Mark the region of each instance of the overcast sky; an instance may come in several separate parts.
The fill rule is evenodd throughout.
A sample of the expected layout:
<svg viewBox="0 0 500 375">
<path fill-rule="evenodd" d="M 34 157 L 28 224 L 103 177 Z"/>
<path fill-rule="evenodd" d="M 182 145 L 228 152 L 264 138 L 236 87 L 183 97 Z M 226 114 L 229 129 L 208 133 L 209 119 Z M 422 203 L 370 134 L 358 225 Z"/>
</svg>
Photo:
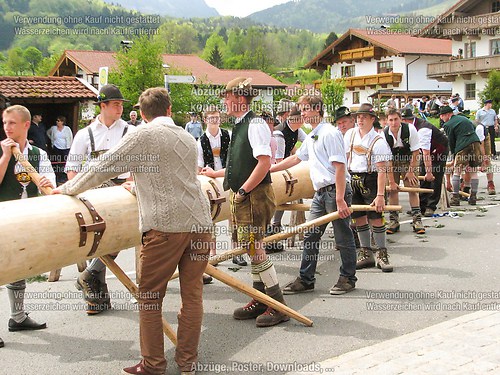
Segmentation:
<svg viewBox="0 0 500 375">
<path fill-rule="evenodd" d="M 247 16 L 252 13 L 283 3 L 288 2 L 292 0 L 204 0 L 208 5 L 214 8 L 222 15 L 230 15 L 239 17 L 243 17 Z"/>
</svg>

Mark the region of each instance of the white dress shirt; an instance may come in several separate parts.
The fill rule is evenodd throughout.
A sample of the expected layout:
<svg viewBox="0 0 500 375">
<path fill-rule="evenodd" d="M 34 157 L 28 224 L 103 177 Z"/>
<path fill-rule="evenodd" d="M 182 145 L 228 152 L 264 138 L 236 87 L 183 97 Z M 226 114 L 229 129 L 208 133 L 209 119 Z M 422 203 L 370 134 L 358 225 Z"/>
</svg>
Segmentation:
<svg viewBox="0 0 500 375">
<path fill-rule="evenodd" d="M 349 129 L 344 136 L 345 147 L 347 154 L 352 158 L 348 163 L 348 167 L 350 171 L 357 173 L 373 172 L 377 170 L 376 163 L 392 160 L 392 152 L 384 137 L 379 134 L 374 128 L 363 137 L 361 137 L 358 127 Z M 370 170 L 368 170 L 368 161 L 365 153 L 372 144 L 373 140 L 378 136 L 382 138 L 374 143 L 371 155 Z M 351 153 L 351 141 L 353 134 L 354 131 L 354 137 L 353 144 L 354 148 Z M 359 148 L 359 150 L 364 152 L 356 152 L 356 148 Z"/>
<path fill-rule="evenodd" d="M 345 166 L 347 161 L 343 138 L 341 132 L 329 123 L 325 122 L 321 122 L 309 134 L 303 142 L 300 148 L 297 150 L 296 155 L 301 161 L 309 161 L 310 175 L 314 188 L 316 191 L 326 186 L 335 184 L 336 180 L 336 169 L 331 162 L 338 162 L 343 164 L 346 169 L 346 180 L 350 182 L 350 176 Z"/>
<path fill-rule="evenodd" d="M 122 138 L 125 127 L 128 127 L 127 133 L 132 133 L 136 131 L 136 127 L 128 125 L 123 119 L 116 120 L 109 128 L 100 121 L 100 116 L 98 116 L 96 120 L 92 123 L 89 126 L 92 131 L 95 144 L 95 151 L 108 150 L 118 144 Z M 88 128 L 87 127 L 78 131 L 74 138 L 68 157 L 65 168 L 65 172 L 71 171 L 80 172 L 84 164 L 90 159 L 91 149 L 91 145 Z M 130 173 L 124 173 L 116 178 L 123 179 L 130 177 Z"/>
</svg>

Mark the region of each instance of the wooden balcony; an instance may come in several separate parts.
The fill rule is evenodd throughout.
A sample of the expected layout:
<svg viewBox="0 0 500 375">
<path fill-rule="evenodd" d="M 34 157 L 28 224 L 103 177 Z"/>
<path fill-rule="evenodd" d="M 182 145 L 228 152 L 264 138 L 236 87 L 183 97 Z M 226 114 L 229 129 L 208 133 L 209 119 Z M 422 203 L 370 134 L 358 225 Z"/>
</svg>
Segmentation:
<svg viewBox="0 0 500 375">
<path fill-rule="evenodd" d="M 343 51 L 339 51 L 340 61 L 343 62 L 351 62 L 356 61 L 369 60 L 373 58 L 376 59 L 380 59 L 382 54 L 382 50 L 380 48 L 371 46 L 373 47 L 366 47 L 354 49 Z"/>
<path fill-rule="evenodd" d="M 486 78 L 491 70 L 500 70 L 500 55 L 494 55 L 490 56 L 486 56 L 467 59 L 460 59 L 437 63 L 428 64 L 427 69 L 427 74 L 428 78 L 440 81 L 454 81 L 458 76 L 462 76 L 465 79 L 470 79 L 473 74 L 477 74 L 485 78 Z"/>
<path fill-rule="evenodd" d="M 384 74 L 370 75 L 365 76 L 349 77 L 339 78 L 336 80 L 344 80 L 345 82 L 346 88 L 351 90 L 356 89 L 363 89 L 366 87 L 374 88 L 378 87 L 383 88 L 387 88 L 389 84 L 394 86 L 392 87 L 398 87 L 402 80 L 403 73 L 382 73 Z M 322 80 L 315 80 L 314 83 L 314 87 L 319 90 L 321 88 Z"/>
<path fill-rule="evenodd" d="M 373 75 L 350 77 L 342 78 L 345 80 L 346 88 L 351 89 L 357 88 L 364 89 L 365 87 L 369 87 L 374 88 L 378 86 L 384 88 L 388 87 L 388 85 L 392 85 L 395 87 L 399 86 L 402 80 L 402 73 L 392 73 L 385 73 Z"/>
</svg>

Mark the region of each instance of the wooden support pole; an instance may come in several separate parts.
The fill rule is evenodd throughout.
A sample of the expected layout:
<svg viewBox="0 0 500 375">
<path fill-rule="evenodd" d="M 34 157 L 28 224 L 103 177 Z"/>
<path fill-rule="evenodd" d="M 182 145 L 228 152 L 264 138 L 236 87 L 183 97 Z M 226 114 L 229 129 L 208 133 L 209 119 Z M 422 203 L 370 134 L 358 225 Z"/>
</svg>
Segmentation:
<svg viewBox="0 0 500 375">
<path fill-rule="evenodd" d="M 139 290 L 136 284 L 133 283 L 131 279 L 127 276 L 111 257 L 110 255 L 105 255 L 100 257 L 101 261 L 110 269 L 117 278 L 129 291 L 138 301 Z M 162 318 L 163 330 L 165 334 L 171 341 L 177 347 L 177 338 L 175 332 L 165 319 L 166 318 Z"/>
<path fill-rule="evenodd" d="M 233 288 L 278 311 L 304 324 L 309 327 L 313 325 L 313 321 L 292 309 L 261 292 L 249 286 L 237 279 L 216 268 L 212 265 L 208 264 L 205 272 L 216 279 Z"/>
<path fill-rule="evenodd" d="M 399 186 L 397 192 L 402 192 L 421 193 L 433 193 L 433 189 L 429 189 L 412 187 L 407 187 Z M 389 192 L 389 191 L 392 192 L 389 186 L 386 186 L 386 191 Z"/>
</svg>

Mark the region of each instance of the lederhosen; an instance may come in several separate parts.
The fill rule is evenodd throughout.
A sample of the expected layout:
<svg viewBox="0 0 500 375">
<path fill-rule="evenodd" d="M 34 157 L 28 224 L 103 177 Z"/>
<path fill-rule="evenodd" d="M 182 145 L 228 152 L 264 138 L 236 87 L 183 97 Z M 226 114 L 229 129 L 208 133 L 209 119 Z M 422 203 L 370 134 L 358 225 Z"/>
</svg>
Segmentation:
<svg viewBox="0 0 500 375">
<path fill-rule="evenodd" d="M 205 132 L 200 138 L 200 141 L 203 152 L 204 165 L 209 167 L 215 170 L 214 158 L 214 154 L 208 137 Z M 225 129 L 221 129 L 221 146 L 218 157 L 219 156 L 221 160 L 222 168 L 226 168 L 226 163 L 230 140 L 229 132 Z"/>
<path fill-rule="evenodd" d="M 95 159 L 107 152 L 109 150 L 95 150 L 95 142 L 94 138 L 93 133 L 90 126 L 87 128 L 89 135 L 91 150 L 90 156 L 90 160 Z M 120 185 L 124 183 L 127 179 L 123 179 L 115 178 L 110 180 L 111 184 L 108 182 L 103 183 L 100 187 L 108 187 L 116 185 Z M 128 124 L 126 124 L 123 131 L 122 135 L 122 139 L 125 136 L 128 130 Z"/>
<path fill-rule="evenodd" d="M 357 129 L 353 129 L 351 137 L 347 168 L 351 176 L 351 185 L 353 193 L 353 199 L 352 204 L 366 204 L 366 201 L 359 201 L 359 197 L 370 197 L 371 200 L 375 199 L 377 193 L 378 173 L 377 171 L 371 171 L 371 159 L 373 148 L 376 142 L 382 138 L 379 134 L 373 139 L 368 148 L 360 145 L 358 146 L 354 146 L 354 141 Z M 357 147 L 356 154 L 364 154 L 367 159 L 367 172 L 353 172 L 350 167 L 354 147 Z M 366 212 L 357 211 L 352 214 L 353 218 L 365 216 Z M 373 212 L 368 212 L 369 218 L 374 218 L 383 216 L 379 213 Z"/>
</svg>

